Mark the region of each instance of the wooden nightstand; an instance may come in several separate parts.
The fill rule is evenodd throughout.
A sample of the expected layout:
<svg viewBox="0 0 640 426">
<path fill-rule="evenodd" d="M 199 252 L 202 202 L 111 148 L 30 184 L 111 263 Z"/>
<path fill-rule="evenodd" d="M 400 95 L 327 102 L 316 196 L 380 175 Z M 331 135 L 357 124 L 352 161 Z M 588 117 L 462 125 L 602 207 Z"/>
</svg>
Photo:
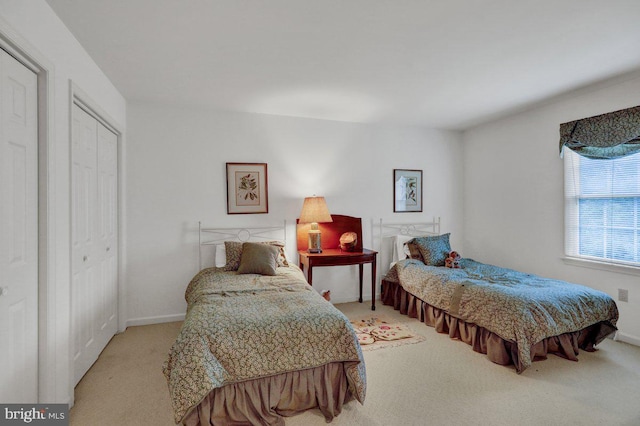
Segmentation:
<svg viewBox="0 0 640 426">
<path fill-rule="evenodd" d="M 323 249 L 323 253 L 309 253 L 305 250 L 299 250 L 299 266 L 304 272 L 306 266 L 306 274 L 308 283 L 312 286 L 312 273 L 313 267 L 324 266 L 359 265 L 359 303 L 363 302 L 362 296 L 363 290 L 363 270 L 364 264 L 371 263 L 371 277 L 372 299 L 371 309 L 375 311 L 375 293 L 377 253 L 376 251 L 366 249 L 356 252 L 347 252 L 340 249 Z"/>
<path fill-rule="evenodd" d="M 375 311 L 375 291 L 377 256 L 377 252 L 362 247 L 362 227 L 360 218 L 341 215 L 332 215 L 333 222 L 319 224 L 322 237 L 322 253 L 309 253 L 307 249 L 309 224 L 297 224 L 297 241 L 299 257 L 299 266 L 304 272 L 306 267 L 307 282 L 312 286 L 312 267 L 325 266 L 359 265 L 359 302 L 362 303 L 363 275 L 363 265 L 370 262 L 372 270 L 372 304 L 371 309 Z M 357 240 L 354 251 L 344 251 L 339 248 L 339 237 L 346 232 L 356 232 Z"/>
</svg>

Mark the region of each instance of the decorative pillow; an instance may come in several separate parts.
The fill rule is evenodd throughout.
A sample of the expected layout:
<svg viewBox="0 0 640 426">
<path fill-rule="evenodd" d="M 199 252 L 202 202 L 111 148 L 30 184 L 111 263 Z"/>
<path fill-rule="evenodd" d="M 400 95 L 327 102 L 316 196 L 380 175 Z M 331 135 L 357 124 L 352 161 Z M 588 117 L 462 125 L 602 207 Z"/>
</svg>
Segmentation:
<svg viewBox="0 0 640 426">
<path fill-rule="evenodd" d="M 224 266 L 224 271 L 236 271 L 239 267 L 242 254 L 242 250 L 243 242 L 233 241 L 225 241 L 224 244 L 226 255 L 226 263 Z M 284 243 L 277 241 L 269 241 L 267 242 L 255 242 L 252 244 L 258 244 L 274 246 L 278 248 L 277 267 L 288 267 L 289 265 L 285 254 Z"/>
<path fill-rule="evenodd" d="M 415 238 L 410 242 L 415 245 L 416 245 L 422 257 L 422 261 L 427 265 L 434 266 L 445 266 L 445 261 L 451 249 L 449 239 L 450 233 L 437 236 L 419 237 Z"/>
<path fill-rule="evenodd" d="M 283 242 L 279 241 L 268 241 L 261 244 L 267 244 L 275 246 L 279 248 L 278 252 L 277 265 L 279 267 L 288 267 L 289 265 L 286 254 L 285 250 L 285 246 Z"/>
<path fill-rule="evenodd" d="M 242 252 L 242 247 L 243 243 L 235 241 L 224 241 L 226 256 L 226 264 L 224 267 L 224 271 L 235 271 L 239 268 Z"/>
<path fill-rule="evenodd" d="M 416 242 L 413 239 L 405 243 L 406 247 L 408 248 L 409 254 L 408 258 L 418 260 L 422 262 L 424 262 L 422 255 Z"/>
<path fill-rule="evenodd" d="M 247 274 L 276 275 L 277 259 L 279 252 L 279 248 L 273 245 L 261 243 L 243 243 L 240 263 L 238 269 L 238 274 Z"/>
</svg>

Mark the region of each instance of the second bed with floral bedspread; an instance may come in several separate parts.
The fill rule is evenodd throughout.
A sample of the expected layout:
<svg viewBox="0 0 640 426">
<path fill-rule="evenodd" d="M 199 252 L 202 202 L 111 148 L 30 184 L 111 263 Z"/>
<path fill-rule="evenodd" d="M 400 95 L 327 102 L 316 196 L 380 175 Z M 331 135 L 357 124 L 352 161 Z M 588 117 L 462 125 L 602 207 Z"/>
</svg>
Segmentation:
<svg viewBox="0 0 640 426">
<path fill-rule="evenodd" d="M 565 346 L 577 346 L 568 341 L 579 338 L 581 346 L 589 349 L 614 331 L 618 316 L 617 306 L 611 297 L 604 293 L 591 288 L 477 262 L 471 259 L 462 259 L 459 270 L 427 265 L 418 260 L 408 259 L 397 262 L 384 279 L 383 300 L 384 304 L 396 304 L 397 309 L 408 309 L 406 305 L 420 303 L 421 307 L 413 308 L 413 316 L 421 316 L 421 320 L 432 325 L 437 322 L 453 337 L 461 337 L 458 330 L 450 331 L 453 322 L 461 321 L 466 329 L 462 333 L 474 335 L 466 342 L 473 345 L 475 350 L 485 353 L 492 351 L 484 329 L 504 340 L 498 343 L 506 356 L 495 356 L 494 362 L 515 364 L 516 370 L 521 372 L 531 365 L 532 360 L 536 353 L 535 344 L 544 343 L 543 356 L 548 351 L 546 339 L 567 334 L 570 338 L 559 342 L 566 347 L 554 352 L 564 352 L 571 358 L 573 349 Z M 569 334 L 583 332 L 580 336 Z M 474 331 L 468 327 L 480 327 Z"/>
</svg>

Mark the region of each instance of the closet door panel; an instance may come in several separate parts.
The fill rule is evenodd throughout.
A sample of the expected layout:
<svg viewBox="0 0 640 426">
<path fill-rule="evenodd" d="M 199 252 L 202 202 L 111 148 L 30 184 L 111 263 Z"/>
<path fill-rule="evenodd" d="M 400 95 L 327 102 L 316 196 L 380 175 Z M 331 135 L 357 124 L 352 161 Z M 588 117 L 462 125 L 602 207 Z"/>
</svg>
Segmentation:
<svg viewBox="0 0 640 426">
<path fill-rule="evenodd" d="M 99 238 L 98 245 L 101 252 L 102 286 L 102 299 L 100 327 L 113 335 L 117 329 L 117 269 L 118 244 L 117 234 L 118 230 L 117 215 L 117 136 L 103 125 L 98 122 L 98 168 L 99 184 L 98 188 L 99 210 Z"/>
<path fill-rule="evenodd" d="M 91 366 L 90 357 L 94 347 L 95 338 L 96 310 L 94 296 L 96 289 L 96 267 L 95 238 L 97 229 L 96 220 L 96 193 L 95 188 L 97 181 L 97 121 L 75 104 L 73 110 L 72 151 L 72 299 L 72 331 L 74 342 L 74 376 L 76 384 Z"/>
<path fill-rule="evenodd" d="M 72 289 L 72 327 L 74 342 L 74 376 L 76 385 L 94 363 L 117 329 L 117 142 L 117 136 L 91 115 L 75 104 L 73 110 L 72 163 L 72 268 L 73 272 Z"/>
</svg>

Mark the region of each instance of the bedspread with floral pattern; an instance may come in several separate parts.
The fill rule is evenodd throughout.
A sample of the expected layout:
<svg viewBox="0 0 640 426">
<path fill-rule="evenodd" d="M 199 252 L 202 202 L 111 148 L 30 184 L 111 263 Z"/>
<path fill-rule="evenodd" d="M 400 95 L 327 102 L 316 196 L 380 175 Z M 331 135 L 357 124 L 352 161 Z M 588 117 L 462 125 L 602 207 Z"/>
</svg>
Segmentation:
<svg viewBox="0 0 640 426">
<path fill-rule="evenodd" d="M 185 295 L 188 305 L 187 314 L 180 332 L 163 366 L 163 371 L 168 382 L 176 422 L 178 422 L 213 389 L 229 384 L 294 371 L 317 367 L 334 362 L 343 362 L 351 392 L 359 402 L 364 402 L 366 386 L 365 364 L 355 333 L 348 319 L 307 284 L 299 267 L 277 267 L 277 275 L 273 276 L 227 272 L 220 268 L 207 268 L 197 274 L 188 286 Z"/>
<path fill-rule="evenodd" d="M 419 261 L 408 259 L 397 262 L 384 279 L 399 283 L 405 290 L 431 305 L 467 322 L 480 326 L 517 345 L 519 358 L 523 366 L 522 371 L 531 365 L 530 347 L 548 337 L 576 331 L 600 322 L 607 322 L 614 331 L 618 316 L 618 309 L 613 299 L 605 293 L 588 287 L 477 262 L 471 259 L 462 259 L 460 269 L 428 266 Z M 598 343 L 607 336 L 599 336 Z"/>
</svg>

